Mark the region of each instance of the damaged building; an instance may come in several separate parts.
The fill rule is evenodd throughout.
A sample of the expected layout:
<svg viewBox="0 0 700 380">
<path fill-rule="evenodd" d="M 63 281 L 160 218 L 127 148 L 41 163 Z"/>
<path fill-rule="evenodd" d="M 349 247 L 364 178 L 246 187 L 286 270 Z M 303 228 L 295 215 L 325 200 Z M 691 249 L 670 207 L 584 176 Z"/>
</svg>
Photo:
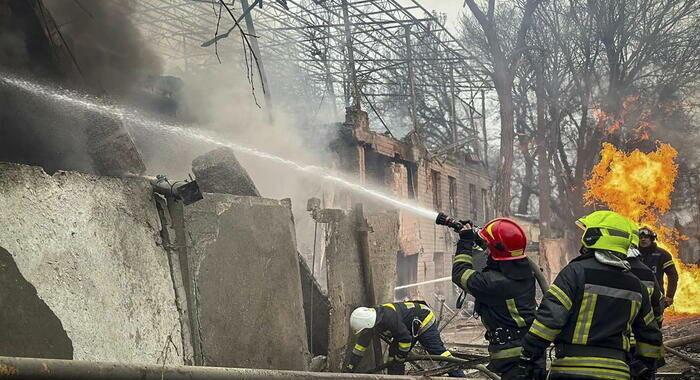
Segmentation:
<svg viewBox="0 0 700 380">
<path fill-rule="evenodd" d="M 221 143 L 190 151 L 159 135 L 158 150 L 145 144 L 122 108 L 110 107 L 126 99 L 154 116 L 143 124 L 192 122 L 184 104 L 185 82 L 174 76 L 159 75 L 159 63 L 144 46 L 143 21 L 163 10 L 157 0 L 124 5 L 100 3 L 81 7 L 79 2 L 0 0 L 0 64 L 3 83 L 0 89 L 0 253 L 0 356 L 143 364 L 203 366 L 244 369 L 341 372 L 354 340 L 347 319 L 355 307 L 409 298 L 454 300 L 455 294 L 450 280 L 396 291 L 396 287 L 449 276 L 456 235 L 427 219 L 339 188 L 318 187 L 322 201 L 312 199 L 306 215 L 295 212 L 306 200 L 268 197 L 238 153 Z M 376 120 L 358 107 L 347 107 L 344 123 L 336 123 L 322 150 L 333 152 L 324 165 L 366 186 L 427 209 L 482 223 L 493 215 L 490 199 L 491 182 L 480 156 L 461 144 L 441 153 L 430 151 L 414 132 L 401 139 L 375 132 L 370 126 Z M 113 42 L 136 60 L 130 63 L 105 47 L 90 53 L 98 38 L 107 38 L 117 25 L 130 37 Z M 321 269 L 314 265 L 302 223 L 320 225 L 318 259 Z M 211 38 L 212 19 L 187 37 L 185 43 L 201 45 L 203 37 Z M 157 175 L 154 156 L 165 153 L 158 168 L 179 168 L 175 175 Z M 383 360 L 379 353 L 362 364 L 369 371 Z M 171 6 L 179 12 L 195 5 L 185 1 Z M 396 8 L 406 17 L 417 19 L 410 9 Z M 353 18 L 361 18 L 367 9 L 353 8 Z M 483 363 L 484 353 L 464 356 Z M 264 11 L 278 11 L 280 4 L 265 5 Z M 69 91 L 47 94 L 52 85 Z"/>
<path fill-rule="evenodd" d="M 491 179 L 479 157 L 473 153 L 452 153 L 436 156 L 427 151 L 415 135 L 410 135 L 402 141 L 370 130 L 367 112 L 349 108 L 346 114 L 346 121 L 342 126 L 341 137 L 333 144 L 337 155 L 337 167 L 343 171 L 354 174 L 361 183 L 381 190 L 400 199 L 406 199 L 429 210 L 440 210 L 459 219 L 472 221 L 481 225 L 495 215 L 490 200 Z M 408 285 L 450 276 L 452 262 L 457 236 L 452 231 L 436 225 L 434 221 L 400 209 L 394 216 L 398 229 L 398 250 L 396 258 L 396 286 Z M 452 282 L 448 280 L 441 283 L 421 285 L 396 292 L 396 298 L 420 298 L 435 303 L 437 297 L 455 300 Z M 346 207 L 358 198 L 352 194 L 341 192 L 334 201 Z M 380 208 L 386 206 L 374 205 Z"/>
</svg>

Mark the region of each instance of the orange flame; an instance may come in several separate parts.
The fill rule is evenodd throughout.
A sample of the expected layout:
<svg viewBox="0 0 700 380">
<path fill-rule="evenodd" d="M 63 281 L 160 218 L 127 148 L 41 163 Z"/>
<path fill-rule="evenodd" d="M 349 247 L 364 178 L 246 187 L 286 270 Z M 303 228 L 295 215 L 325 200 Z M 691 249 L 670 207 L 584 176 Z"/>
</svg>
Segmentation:
<svg viewBox="0 0 700 380">
<path fill-rule="evenodd" d="M 607 135 L 612 135 L 621 130 L 626 123 L 636 123 L 638 126 L 632 129 L 634 134 L 627 137 L 631 142 L 638 142 L 650 139 L 650 133 L 655 129 L 653 124 L 649 121 L 652 119 L 652 112 L 641 104 L 639 96 L 628 96 L 623 102 L 618 116 L 610 115 L 603 111 L 602 106 L 593 111 L 597 120 L 597 128 L 602 131 Z"/>
<path fill-rule="evenodd" d="M 672 311 L 676 313 L 693 314 L 700 314 L 700 269 L 695 265 L 685 265 L 678 257 L 678 241 L 685 239 L 677 230 L 666 227 L 658 219 L 669 210 L 671 205 L 671 196 L 679 167 L 675 162 L 678 153 L 671 145 L 663 143 L 658 144 L 656 151 L 646 154 L 637 150 L 627 154 L 606 143 L 602 149 L 600 162 L 593 168 L 591 178 L 586 182 L 587 190 L 585 197 L 587 204 L 601 204 L 635 221 L 638 225 L 651 227 L 658 235 L 657 243 L 672 254 L 679 276 L 679 282 Z"/>
</svg>

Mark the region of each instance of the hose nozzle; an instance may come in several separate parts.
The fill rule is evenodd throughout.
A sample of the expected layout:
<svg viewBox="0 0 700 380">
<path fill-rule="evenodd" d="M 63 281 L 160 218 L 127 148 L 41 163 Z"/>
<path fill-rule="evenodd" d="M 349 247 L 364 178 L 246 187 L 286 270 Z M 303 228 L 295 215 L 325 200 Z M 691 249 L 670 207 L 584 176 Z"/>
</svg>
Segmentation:
<svg viewBox="0 0 700 380">
<path fill-rule="evenodd" d="M 443 225 L 451 228 L 458 232 L 464 228 L 465 223 L 452 218 L 445 214 L 441 212 L 439 212 L 435 222 L 438 225 Z"/>
</svg>

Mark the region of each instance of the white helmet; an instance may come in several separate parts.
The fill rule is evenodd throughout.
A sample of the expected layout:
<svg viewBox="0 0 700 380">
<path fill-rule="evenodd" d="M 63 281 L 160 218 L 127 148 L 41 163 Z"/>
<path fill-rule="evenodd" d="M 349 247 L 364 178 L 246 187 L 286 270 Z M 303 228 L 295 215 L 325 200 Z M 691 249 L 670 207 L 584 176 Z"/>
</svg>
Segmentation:
<svg viewBox="0 0 700 380">
<path fill-rule="evenodd" d="M 364 329 L 369 328 L 374 328 L 376 321 L 376 310 L 373 308 L 361 307 L 357 307 L 352 313 L 350 319 L 350 325 L 354 332 L 358 333 Z"/>
</svg>

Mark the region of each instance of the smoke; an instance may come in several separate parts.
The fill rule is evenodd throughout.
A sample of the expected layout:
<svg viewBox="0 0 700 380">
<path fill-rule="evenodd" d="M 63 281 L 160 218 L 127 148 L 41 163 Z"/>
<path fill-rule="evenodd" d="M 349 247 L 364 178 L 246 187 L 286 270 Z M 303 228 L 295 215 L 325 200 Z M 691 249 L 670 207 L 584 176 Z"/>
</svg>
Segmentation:
<svg viewBox="0 0 700 380">
<path fill-rule="evenodd" d="M 78 65 L 85 79 L 98 91 L 103 91 L 108 95 L 121 97 L 130 93 L 137 86 L 141 86 L 148 76 L 159 75 L 162 70 L 162 61 L 158 54 L 147 45 L 142 35 L 132 21 L 136 5 L 136 1 L 124 0 L 96 1 L 78 0 L 74 1 L 58 0 L 44 0 L 45 5 L 50 11 Z"/>
<path fill-rule="evenodd" d="M 170 109 L 175 113 L 169 117 L 213 133 L 225 140 L 258 149 L 299 163 L 330 167 L 332 158 L 329 147 L 337 129 L 330 124 L 341 121 L 345 113 L 334 109 L 329 95 L 308 90 L 312 81 L 292 64 L 269 60 L 265 61 L 269 84 L 267 91 L 271 102 L 267 102 L 255 67 L 246 67 L 240 39 L 233 37 L 220 41 L 218 46 L 222 63 L 208 66 L 201 70 L 189 70 L 182 74 L 169 73 L 181 80 L 180 88 L 166 96 L 178 104 Z M 237 154 L 239 161 L 246 169 L 263 197 L 276 199 L 291 198 L 297 233 L 298 250 L 309 257 L 313 249 L 314 224 L 306 209 L 307 200 L 312 197 L 323 198 L 324 186 L 317 179 L 304 177 L 282 165 L 249 155 Z M 135 126 L 128 126 L 144 157 L 149 172 L 153 174 L 163 173 L 173 178 L 183 178 L 190 172 L 192 159 L 215 148 L 193 141 L 165 135 L 154 135 Z M 217 62 L 213 46 L 197 52 L 208 56 L 201 59 Z M 165 66 L 177 68 L 179 62 L 164 60 Z M 248 71 L 255 73 L 253 83 L 249 82 Z M 321 228 L 319 228 L 319 247 L 321 246 Z M 317 258 L 322 254 L 318 248 Z"/>
<path fill-rule="evenodd" d="M 38 1 L 10 0 L 0 3 L 0 71 L 17 75 L 33 80 L 54 83 L 66 87 L 121 99 L 129 98 L 149 75 L 159 75 L 162 63 L 157 55 L 145 45 L 139 31 L 129 19 L 133 11 L 133 2 L 119 1 L 84 1 L 44 0 L 45 9 L 40 7 Z M 95 172 L 87 147 L 86 129 L 89 125 L 88 116 L 81 110 L 70 109 L 9 88 L 0 88 L 0 100 L 4 106 L 0 109 L 0 161 L 9 161 L 41 166 L 49 173 L 62 169 Z M 56 25 L 61 34 L 53 34 L 53 41 L 46 35 L 51 25 Z"/>
</svg>

